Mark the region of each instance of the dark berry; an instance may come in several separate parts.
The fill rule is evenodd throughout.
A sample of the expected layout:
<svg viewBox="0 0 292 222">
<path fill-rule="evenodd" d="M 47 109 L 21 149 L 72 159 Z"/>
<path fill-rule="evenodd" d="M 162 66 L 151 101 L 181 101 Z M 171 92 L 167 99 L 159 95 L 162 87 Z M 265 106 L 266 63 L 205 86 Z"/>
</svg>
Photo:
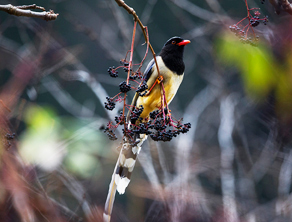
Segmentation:
<svg viewBox="0 0 292 222">
<path fill-rule="evenodd" d="M 128 84 L 127 85 L 126 81 L 124 81 L 119 84 L 120 90 L 121 92 L 126 93 L 131 90 L 131 86 L 130 83 Z"/>
<path fill-rule="evenodd" d="M 123 125 L 125 122 L 125 116 L 124 116 L 122 111 L 121 111 L 119 116 L 115 116 L 115 120 L 116 124 Z"/>
<path fill-rule="evenodd" d="M 110 76 L 114 78 L 118 77 L 118 72 L 115 68 L 114 65 L 113 67 L 109 67 L 109 69 L 107 70 Z"/>
<path fill-rule="evenodd" d="M 107 126 L 104 130 L 105 134 L 106 133 L 110 140 L 117 140 L 117 138 L 114 132 L 113 131 L 113 130 L 108 127 Z"/>
<path fill-rule="evenodd" d="M 143 82 L 138 88 L 136 91 L 137 92 L 142 92 L 148 89 L 148 85 L 147 85 L 146 81 L 143 81 Z"/>
<path fill-rule="evenodd" d="M 105 104 L 105 108 L 109 110 L 113 110 L 115 108 L 115 104 L 113 100 L 113 98 L 107 97 L 106 96 L 107 102 L 103 103 Z"/>
</svg>

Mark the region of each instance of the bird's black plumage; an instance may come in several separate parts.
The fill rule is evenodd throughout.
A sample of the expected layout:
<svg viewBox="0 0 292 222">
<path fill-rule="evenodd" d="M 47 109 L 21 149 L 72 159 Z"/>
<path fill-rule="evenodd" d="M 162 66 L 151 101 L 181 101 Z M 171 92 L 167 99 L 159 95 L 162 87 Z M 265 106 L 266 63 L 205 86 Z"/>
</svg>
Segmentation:
<svg viewBox="0 0 292 222">
<path fill-rule="evenodd" d="M 166 67 L 170 69 L 171 71 L 177 73 L 175 74 L 181 75 L 183 74 L 185 69 L 185 65 L 183 61 L 184 45 L 177 45 L 180 43 L 186 40 L 180 37 L 172 37 L 165 43 L 159 55 L 162 59 Z M 143 80 L 147 82 L 149 79 L 153 71 L 153 66 L 155 66 L 155 63 L 153 59 L 148 65 L 147 68 L 144 73 L 144 77 Z"/>
<path fill-rule="evenodd" d="M 184 45 L 177 45 L 185 40 L 180 37 L 172 37 L 166 42 L 161 51 L 159 55 L 160 56 L 161 56 L 163 61 L 168 68 L 172 71 L 178 74 L 178 75 L 182 75 L 184 73 L 185 67 L 183 60 Z"/>
</svg>

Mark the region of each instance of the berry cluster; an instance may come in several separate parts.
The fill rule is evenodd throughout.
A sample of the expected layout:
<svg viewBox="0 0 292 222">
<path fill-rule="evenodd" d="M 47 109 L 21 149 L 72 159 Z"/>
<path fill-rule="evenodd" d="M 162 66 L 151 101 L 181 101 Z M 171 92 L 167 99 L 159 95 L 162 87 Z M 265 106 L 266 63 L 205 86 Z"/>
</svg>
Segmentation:
<svg viewBox="0 0 292 222">
<path fill-rule="evenodd" d="M 169 141 L 174 137 L 175 137 L 181 133 L 187 133 L 191 127 L 190 123 L 182 124 L 178 121 L 176 122 L 172 120 L 170 115 L 164 116 L 163 117 L 163 113 L 159 110 L 160 111 L 157 115 L 157 111 L 152 112 L 151 116 L 150 114 L 150 119 L 149 124 L 153 126 L 153 128 L 157 131 L 151 132 L 150 137 L 155 141 Z M 167 130 L 167 127 L 172 127 L 172 129 Z"/>
<path fill-rule="evenodd" d="M 136 91 L 137 92 L 139 93 L 144 91 L 148 89 L 148 85 L 147 85 L 146 81 L 143 81 L 143 83 L 139 85 L 139 86 Z"/>
<path fill-rule="evenodd" d="M 11 147 L 11 142 L 10 141 L 14 139 L 16 135 L 15 133 L 9 134 L 11 133 L 6 133 L 4 137 L 6 140 L 4 143 L 7 148 Z"/>
<path fill-rule="evenodd" d="M 131 90 L 131 84 L 130 83 L 128 84 L 127 85 L 126 81 L 124 81 L 120 83 L 119 86 L 120 90 L 122 93 L 126 93 Z"/>
<path fill-rule="evenodd" d="M 110 122 L 107 127 L 103 126 L 100 127 L 100 130 L 103 130 L 107 135 L 110 140 L 117 140 L 117 138 L 112 128 Z"/>
<path fill-rule="evenodd" d="M 144 109 L 145 108 L 141 105 L 138 107 L 134 107 L 134 108 L 131 112 L 130 116 L 130 120 L 132 124 L 135 124 L 137 120 L 138 120 Z"/>
<path fill-rule="evenodd" d="M 134 72 L 129 76 L 129 80 L 135 80 L 140 76 L 139 73 L 139 72 L 134 73 Z"/>
<path fill-rule="evenodd" d="M 177 122 L 173 121 L 170 115 L 167 115 L 169 111 L 165 108 L 164 113 L 160 110 L 156 110 L 150 113 L 148 121 L 142 122 L 142 119 L 138 117 L 140 116 L 143 110 L 143 105 L 138 108 L 136 107 L 130 115 L 132 125 L 131 129 L 123 130 L 123 134 L 129 138 L 135 138 L 135 135 L 144 134 L 149 135 L 155 141 L 170 141 L 174 137 L 175 137 L 181 133 L 185 133 L 189 131 L 191 125 L 190 123 L 182 124 L 178 120 Z M 167 130 L 168 127 L 172 127 L 172 129 Z M 132 142 L 135 143 L 134 139 Z M 137 124 L 137 119 L 139 121 Z"/>
<path fill-rule="evenodd" d="M 7 133 L 5 135 L 6 140 L 13 140 L 15 138 L 16 134 L 15 133 L 11 134 Z"/>
<path fill-rule="evenodd" d="M 260 13 L 259 11 L 255 11 L 253 16 L 251 15 L 251 11 L 256 9 L 257 8 L 253 8 L 251 9 L 247 8 L 248 14 L 245 18 L 238 22 L 238 23 L 231 26 L 228 28 L 238 37 L 239 37 L 241 42 L 247 44 L 249 44 L 253 46 L 256 46 L 259 40 L 259 36 L 255 35 L 253 28 L 258 26 L 261 22 L 262 23 L 265 25 L 266 25 L 268 21 L 268 17 L 266 15 L 264 18 L 260 18 Z M 248 24 L 246 25 L 242 25 L 242 24 L 244 20 L 248 20 Z M 249 31 L 252 30 L 252 34 L 250 35 L 249 36 Z M 243 28 L 240 28 L 240 26 L 243 26 Z"/>
<path fill-rule="evenodd" d="M 105 108 L 108 110 L 113 110 L 115 108 L 115 104 L 114 99 L 110 97 L 106 97 L 107 101 L 108 102 L 103 103 L 105 104 Z"/>
<path fill-rule="evenodd" d="M 109 67 L 107 71 L 108 71 L 109 75 L 114 78 L 118 77 L 118 72 L 115 68 L 114 65 L 113 67 Z"/>
<path fill-rule="evenodd" d="M 121 63 L 124 67 L 129 66 L 129 62 L 124 59 L 122 60 L 120 60 L 120 65 Z"/>
<path fill-rule="evenodd" d="M 128 66 L 124 66 L 123 69 L 126 73 L 129 71 L 129 68 Z M 133 70 L 131 69 L 130 69 L 131 72 Z"/>
<path fill-rule="evenodd" d="M 253 38 L 251 37 L 247 37 L 246 32 L 238 27 L 237 25 L 234 25 L 229 27 L 231 31 L 235 33 L 236 36 L 240 38 L 240 42 L 244 43 L 245 44 L 249 44 L 253 46 L 256 46 L 258 42 L 259 38 L 259 36 L 254 36 Z"/>
<path fill-rule="evenodd" d="M 125 116 L 124 116 L 122 111 L 121 111 L 119 116 L 115 116 L 115 120 L 116 124 L 123 125 L 124 125 L 125 121 Z"/>
</svg>

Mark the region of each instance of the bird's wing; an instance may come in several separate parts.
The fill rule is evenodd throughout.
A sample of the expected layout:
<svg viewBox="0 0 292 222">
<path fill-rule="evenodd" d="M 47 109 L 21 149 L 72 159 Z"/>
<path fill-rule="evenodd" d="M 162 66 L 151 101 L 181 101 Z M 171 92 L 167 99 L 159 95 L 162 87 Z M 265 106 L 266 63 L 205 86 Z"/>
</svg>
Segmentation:
<svg viewBox="0 0 292 222">
<path fill-rule="evenodd" d="M 148 64 L 144 72 L 142 79 L 143 80 L 142 83 L 145 81 L 147 83 L 148 87 L 148 90 L 153 85 L 156 79 L 157 78 L 151 78 L 153 73 L 156 69 L 155 63 L 153 58 Z M 131 110 L 133 110 L 137 103 L 137 101 L 139 97 L 139 93 L 135 93 L 135 94 L 132 101 L 131 106 L 132 107 Z M 129 111 L 127 116 L 127 120 L 129 120 L 130 110 Z"/>
<path fill-rule="evenodd" d="M 154 59 L 152 59 L 148 64 L 144 72 L 143 76 L 143 80 L 147 82 L 150 78 L 151 74 L 153 73 L 153 69 L 152 69 L 155 64 Z"/>
</svg>

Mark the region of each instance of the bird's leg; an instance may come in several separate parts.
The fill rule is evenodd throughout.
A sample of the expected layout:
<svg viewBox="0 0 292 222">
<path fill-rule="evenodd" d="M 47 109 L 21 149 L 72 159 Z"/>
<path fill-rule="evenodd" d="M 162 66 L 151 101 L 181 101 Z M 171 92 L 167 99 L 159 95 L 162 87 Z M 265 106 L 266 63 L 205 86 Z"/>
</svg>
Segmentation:
<svg viewBox="0 0 292 222">
<path fill-rule="evenodd" d="M 145 96 L 148 96 L 149 95 L 151 91 L 154 87 L 156 84 L 160 84 L 163 80 L 163 76 L 161 75 L 159 76 L 158 76 L 154 83 L 146 94 Z"/>
</svg>

